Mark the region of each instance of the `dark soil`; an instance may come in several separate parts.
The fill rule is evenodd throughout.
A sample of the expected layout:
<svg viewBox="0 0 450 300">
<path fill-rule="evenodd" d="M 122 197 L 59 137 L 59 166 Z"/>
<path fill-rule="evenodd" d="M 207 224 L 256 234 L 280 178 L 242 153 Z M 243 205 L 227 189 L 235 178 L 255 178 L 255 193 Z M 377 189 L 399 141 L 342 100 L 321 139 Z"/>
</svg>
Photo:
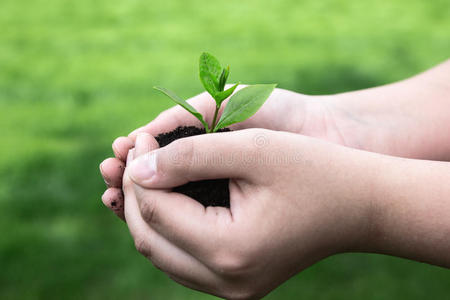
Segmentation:
<svg viewBox="0 0 450 300">
<path fill-rule="evenodd" d="M 206 207 L 209 206 L 217 206 L 228 207 L 230 206 L 229 195 L 229 179 L 215 179 L 213 180 L 206 180 L 186 183 L 187 184 L 174 188 L 173 191 L 186 195 L 196 200 Z M 159 134 L 156 139 L 160 147 L 164 147 L 173 141 L 181 138 L 203 134 L 206 134 L 205 129 L 202 129 L 192 126 L 186 127 L 179 127 L 172 131 L 171 132 Z M 231 131 L 227 128 L 218 131 L 220 132 Z"/>
</svg>

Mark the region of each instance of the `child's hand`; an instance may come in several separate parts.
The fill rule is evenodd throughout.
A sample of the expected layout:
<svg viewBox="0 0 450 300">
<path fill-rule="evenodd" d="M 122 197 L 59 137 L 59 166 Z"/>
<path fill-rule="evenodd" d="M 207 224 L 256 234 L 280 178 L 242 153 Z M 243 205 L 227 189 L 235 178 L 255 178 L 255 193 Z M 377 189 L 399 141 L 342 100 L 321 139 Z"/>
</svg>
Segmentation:
<svg viewBox="0 0 450 300">
<path fill-rule="evenodd" d="M 297 133 L 322 138 L 331 142 L 357 147 L 363 143 L 358 140 L 365 135 L 355 133 L 356 129 L 360 129 L 354 121 L 347 117 L 345 128 L 342 132 L 338 126 L 347 114 L 338 113 L 334 111 L 328 96 L 308 96 L 281 89 L 275 89 L 270 97 L 255 115 L 243 122 L 231 126 L 231 129 L 236 130 L 250 128 L 260 128 Z M 179 126 L 187 126 L 192 125 L 201 127 L 200 122 L 180 106 L 175 106 L 161 114 L 149 124 L 134 131 L 127 137 L 118 137 L 113 144 L 113 149 L 116 157 L 106 159 L 100 166 L 102 175 L 108 187 L 102 198 L 104 204 L 115 212 L 119 217 L 123 218 L 123 200 L 121 187 L 124 165 L 128 151 L 133 147 L 137 133 L 142 132 L 149 133 L 154 136 L 164 132 L 168 132 Z M 214 102 L 207 93 L 203 93 L 188 101 L 205 117 L 209 124 L 213 118 Z M 226 103 L 222 105 L 222 109 L 225 107 Z"/>
<path fill-rule="evenodd" d="M 384 86 L 329 96 L 307 96 L 280 89 L 276 89 L 271 96 L 254 116 L 244 122 L 231 126 L 232 129 L 260 128 L 297 133 L 322 139 L 354 148 L 401 157 L 450 161 L 450 140 L 448 136 L 450 124 L 448 115 L 450 59 L 438 66 L 412 78 Z M 129 137 L 120 137 L 114 142 L 113 147 L 116 158 L 109 158 L 101 164 L 102 174 L 109 188 L 102 197 L 103 202 L 120 216 L 123 216 L 123 203 L 121 187 L 124 163 L 128 150 L 133 147 L 137 132 L 147 132 L 154 136 L 160 133 L 169 131 L 179 126 L 188 125 L 199 125 L 199 121 L 180 107 L 175 107 L 166 111 L 149 124 L 131 133 Z M 204 93 L 191 99 L 191 103 L 203 114 L 210 124 L 214 108 L 214 102 Z"/>
<path fill-rule="evenodd" d="M 250 129 L 228 133 L 210 134 L 180 139 L 165 147 L 160 149 L 152 136 L 142 133 L 138 135 L 135 149 L 131 151 L 124 177 L 125 217 L 137 249 L 174 280 L 188 287 L 229 299 L 258 299 L 298 272 L 325 257 L 343 251 L 360 250 L 367 241 L 369 230 L 368 206 L 376 165 L 370 158 L 374 155 L 295 134 L 258 129 Z M 193 199 L 181 194 L 170 192 L 170 188 L 192 181 L 212 178 L 230 178 L 230 209 L 219 207 L 204 207 Z M 361 170 L 372 170 L 363 174 Z"/>
</svg>

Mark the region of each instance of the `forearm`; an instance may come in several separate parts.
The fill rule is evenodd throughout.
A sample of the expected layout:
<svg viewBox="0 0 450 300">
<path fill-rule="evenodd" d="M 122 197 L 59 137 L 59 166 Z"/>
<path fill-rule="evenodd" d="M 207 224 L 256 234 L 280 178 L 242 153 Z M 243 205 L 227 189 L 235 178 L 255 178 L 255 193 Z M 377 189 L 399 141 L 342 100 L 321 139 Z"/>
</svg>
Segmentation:
<svg viewBox="0 0 450 300">
<path fill-rule="evenodd" d="M 384 156 L 375 162 L 378 170 L 376 177 L 372 196 L 369 205 L 370 227 L 365 251 L 387 254 L 425 262 L 450 268 L 450 163 L 405 159 Z"/>
<path fill-rule="evenodd" d="M 440 65 L 423 73 L 409 79 L 388 85 L 364 90 L 340 94 L 330 98 L 329 104 L 334 107 L 338 114 L 344 115 L 348 118 L 336 118 L 336 120 L 353 120 L 336 124 L 342 132 L 352 132 L 361 143 L 359 148 L 370 151 L 403 157 L 450 161 L 450 59 Z"/>
</svg>

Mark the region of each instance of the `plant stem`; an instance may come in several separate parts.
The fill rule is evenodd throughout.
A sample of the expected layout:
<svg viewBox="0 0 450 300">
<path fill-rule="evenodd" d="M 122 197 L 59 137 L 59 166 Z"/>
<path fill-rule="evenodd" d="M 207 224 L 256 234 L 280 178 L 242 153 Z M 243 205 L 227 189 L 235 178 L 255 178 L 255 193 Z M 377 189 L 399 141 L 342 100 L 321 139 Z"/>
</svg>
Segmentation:
<svg viewBox="0 0 450 300">
<path fill-rule="evenodd" d="M 216 105 L 216 107 L 213 119 L 209 133 L 215 131 L 214 128 L 215 130 L 216 123 L 218 112 L 220 108 L 220 105 Z"/>
</svg>

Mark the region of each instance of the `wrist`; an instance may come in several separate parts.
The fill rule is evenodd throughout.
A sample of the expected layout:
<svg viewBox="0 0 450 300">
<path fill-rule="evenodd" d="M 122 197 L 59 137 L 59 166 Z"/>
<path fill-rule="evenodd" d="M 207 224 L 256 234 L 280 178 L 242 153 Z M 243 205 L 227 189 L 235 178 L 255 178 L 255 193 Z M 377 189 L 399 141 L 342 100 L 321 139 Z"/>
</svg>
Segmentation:
<svg viewBox="0 0 450 300">
<path fill-rule="evenodd" d="M 352 101 L 353 99 L 346 94 L 336 94 L 323 97 L 321 99 L 328 112 L 329 122 L 339 134 L 342 137 L 343 145 L 356 149 L 379 153 L 389 154 L 392 150 L 392 138 L 387 124 L 391 124 L 389 116 L 378 112 L 371 111 L 371 108 L 367 106 L 364 100 L 358 101 Z"/>
<path fill-rule="evenodd" d="M 450 195 L 450 188 L 446 183 L 450 167 L 449 163 L 407 159 L 378 155 L 377 164 L 379 170 L 375 180 L 367 211 L 369 223 L 366 242 L 361 243 L 360 251 L 391 255 L 448 267 L 450 266 L 450 242 L 447 237 L 450 229 L 450 214 L 448 209 L 450 202 L 448 195 Z"/>
<path fill-rule="evenodd" d="M 328 255 L 345 252 L 370 252 L 373 248 L 371 237 L 374 228 L 377 224 L 376 212 L 373 208 L 375 199 L 382 183 L 383 168 L 380 159 L 382 155 L 327 143 L 316 139 L 307 140 L 313 147 L 308 149 L 304 144 L 299 146 L 298 149 L 307 149 L 308 153 L 313 153 L 314 157 L 311 170 L 312 174 L 320 174 L 320 184 L 314 188 L 314 194 L 320 201 L 321 206 L 319 214 L 316 218 L 321 221 L 317 224 L 323 244 L 319 244 L 321 249 L 330 249 Z M 303 168 L 302 174 L 306 173 Z M 313 176 L 308 174 L 307 178 Z M 308 139 L 306 136 L 301 139 Z"/>
<path fill-rule="evenodd" d="M 445 134 L 450 125 L 448 121 L 447 99 L 443 100 L 430 92 L 428 97 L 414 96 L 420 92 L 414 93 L 410 92 L 414 89 L 414 84 L 407 81 L 370 89 L 327 96 L 324 101 L 332 113 L 336 125 L 346 142 L 346 146 L 378 153 L 408 158 L 436 160 L 450 160 L 450 143 L 446 143 L 446 138 Z"/>
<path fill-rule="evenodd" d="M 341 191 L 339 194 L 342 210 L 341 223 L 344 227 L 346 234 L 340 246 L 340 252 L 374 252 L 376 248 L 376 244 L 374 240 L 382 219 L 380 216 L 382 205 L 378 200 L 385 187 L 385 156 L 374 153 L 341 147 L 342 153 L 339 170 L 346 170 L 342 172 L 338 172 L 340 179 L 338 180 Z"/>
</svg>

